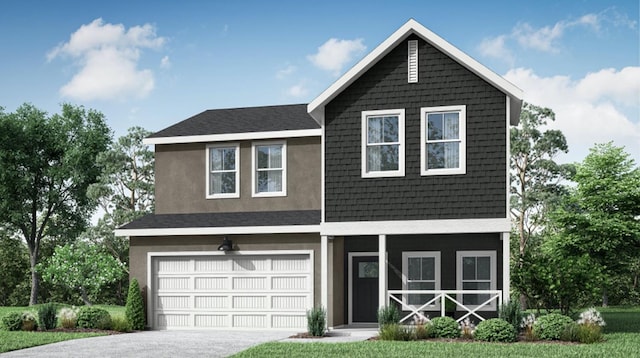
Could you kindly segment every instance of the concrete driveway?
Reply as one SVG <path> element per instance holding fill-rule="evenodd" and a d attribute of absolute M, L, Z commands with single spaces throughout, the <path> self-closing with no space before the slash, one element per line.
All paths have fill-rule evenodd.
<path fill-rule="evenodd" d="M 148 331 L 136 333 L 105 336 L 67 341 L 0 354 L 1 358 L 34 357 L 47 357 L 51 358 L 74 357 L 151 357 L 155 358 L 168 357 L 226 357 L 258 344 L 270 341 L 281 340 L 292 335 L 296 332 L 260 331 L 232 331 Z"/>

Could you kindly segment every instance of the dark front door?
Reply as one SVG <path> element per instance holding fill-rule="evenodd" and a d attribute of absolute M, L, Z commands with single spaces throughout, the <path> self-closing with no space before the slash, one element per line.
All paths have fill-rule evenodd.
<path fill-rule="evenodd" d="M 378 256 L 352 256 L 352 311 L 353 309 L 352 318 L 353 322 L 377 322 L 378 296 Z"/>

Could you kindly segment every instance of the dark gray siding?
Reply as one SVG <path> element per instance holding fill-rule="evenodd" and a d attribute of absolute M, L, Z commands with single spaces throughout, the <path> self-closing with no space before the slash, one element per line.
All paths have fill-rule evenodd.
<path fill-rule="evenodd" d="M 405 40 L 326 106 L 326 142 L 325 213 L 327 222 L 381 220 L 459 219 L 468 218 L 506 218 L 506 100 L 504 94 L 424 41 L 419 40 L 419 83 L 407 83 L 407 41 Z M 420 176 L 420 107 L 467 105 L 467 166 L 465 175 Z M 405 177 L 389 178 L 361 178 L 361 112 L 367 110 L 392 109 L 405 108 L 406 148 Z M 414 34 L 407 39 L 419 39 Z"/>

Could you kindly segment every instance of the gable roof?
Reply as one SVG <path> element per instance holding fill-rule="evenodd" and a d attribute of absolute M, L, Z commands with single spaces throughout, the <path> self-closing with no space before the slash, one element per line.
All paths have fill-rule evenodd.
<path fill-rule="evenodd" d="M 475 74 L 487 81 L 509 97 L 510 117 L 511 125 L 518 124 L 523 95 L 522 90 L 449 43 L 413 19 L 410 19 L 401 27 L 360 61 L 317 97 L 307 106 L 308 113 L 320 124 L 324 124 L 324 107 L 333 99 L 385 56 L 410 34 L 416 34 L 429 43 Z"/>
<path fill-rule="evenodd" d="M 306 104 L 296 104 L 294 105 L 285 105 L 223 109 L 207 110 L 153 134 L 144 140 L 145 144 L 191 143 L 196 142 L 207 142 L 233 140 L 312 136 L 321 136 L 320 125 L 307 113 Z"/>

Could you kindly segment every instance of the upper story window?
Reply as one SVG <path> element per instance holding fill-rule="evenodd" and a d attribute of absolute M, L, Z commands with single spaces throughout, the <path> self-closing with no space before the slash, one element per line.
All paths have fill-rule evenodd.
<path fill-rule="evenodd" d="M 440 290 L 440 252 L 436 251 L 426 251 L 424 252 L 402 252 L 402 270 L 403 290 Z M 416 309 L 420 308 L 436 296 L 433 294 L 404 294 L 403 299 L 404 303 Z M 422 308 L 435 308 L 439 307 L 439 301 Z"/>
<path fill-rule="evenodd" d="M 462 105 L 460 106 L 453 106 L 431 107 L 421 109 L 421 175 L 433 175 L 466 174 L 466 106 Z"/>
<path fill-rule="evenodd" d="M 237 198 L 240 196 L 239 187 L 239 144 L 234 143 L 217 146 L 207 146 L 208 155 L 207 166 L 207 198 Z"/>
<path fill-rule="evenodd" d="M 276 142 L 260 142 L 252 144 L 252 164 L 253 169 L 252 178 L 252 188 L 253 196 L 286 196 L 286 142 L 282 141 Z"/>
<path fill-rule="evenodd" d="M 497 256 L 496 251 L 457 251 L 457 290 L 496 290 L 497 282 L 496 272 L 497 264 L 496 260 Z M 464 294 L 461 303 L 470 308 L 476 308 L 483 304 L 493 296 L 487 292 L 481 294 Z M 478 309 L 480 310 L 496 310 L 496 299 Z"/>
<path fill-rule="evenodd" d="M 405 149 L 404 143 L 405 137 L 404 133 L 405 127 L 405 109 L 362 111 L 362 177 L 381 177 L 404 176 L 405 172 Z"/>

